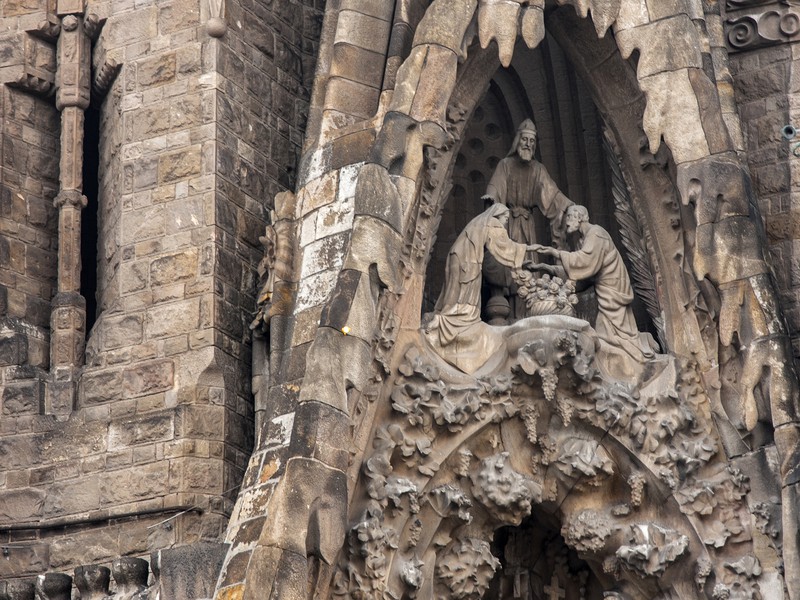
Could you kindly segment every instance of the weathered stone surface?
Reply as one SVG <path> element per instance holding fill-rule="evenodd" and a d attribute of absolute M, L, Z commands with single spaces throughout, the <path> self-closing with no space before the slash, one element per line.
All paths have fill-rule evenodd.
<path fill-rule="evenodd" d="M 307 362 L 317 365 L 319 370 L 315 370 L 312 378 L 307 378 L 301 391 L 300 402 L 315 400 L 329 405 L 347 414 L 348 410 L 347 403 L 347 389 L 353 384 L 357 389 L 364 384 L 367 374 L 366 366 L 370 352 L 369 345 L 357 338 L 326 327 L 319 330 L 308 352 Z"/>
<path fill-rule="evenodd" d="M 153 260 L 150 265 L 150 279 L 151 285 L 164 285 L 194 278 L 196 275 L 198 259 L 198 255 L 196 250 L 190 250 L 166 256 Z"/>
<path fill-rule="evenodd" d="M 334 44 L 338 45 L 344 43 L 375 52 L 383 52 L 391 24 L 386 18 L 377 18 L 364 13 L 345 9 L 340 11 Z"/>
<path fill-rule="evenodd" d="M 80 566 L 75 569 L 74 583 L 80 592 L 82 600 L 100 600 L 109 594 L 109 586 L 111 573 L 108 567 L 96 565 Z"/>
<path fill-rule="evenodd" d="M 166 84 L 174 80 L 176 72 L 176 56 L 174 52 L 170 52 L 162 55 L 144 60 L 137 63 L 137 76 L 138 84 L 143 87 Z"/>
<path fill-rule="evenodd" d="M 17 365 L 24 364 L 28 356 L 28 342 L 27 337 L 20 333 L 9 333 L 0 334 L 0 366 Z"/>
<path fill-rule="evenodd" d="M 80 396 L 82 404 L 89 405 L 104 403 L 117 398 L 122 387 L 122 371 L 118 370 L 110 370 L 108 371 L 93 371 L 85 373 L 81 379 L 80 386 Z"/>
<path fill-rule="evenodd" d="M 51 517 L 63 514 L 72 514 L 100 508 L 100 483 L 97 475 L 64 482 L 56 482 L 48 487 L 44 503 L 43 515 L 47 517 Z"/>
<path fill-rule="evenodd" d="M 702 68 L 701 50 L 698 39 L 693 34 L 694 25 L 687 15 L 680 15 L 674 17 L 658 20 L 646 25 L 619 31 L 616 37 L 622 56 L 627 59 L 636 48 L 640 51 L 637 69 L 639 79 L 658 73 L 676 71 L 685 68 Z"/>
<path fill-rule="evenodd" d="M 461 52 L 467 30 L 478 4 L 477 0 L 460 0 L 449 2 L 439 0 L 432 3 L 416 30 L 413 45 L 438 44 L 455 52 Z"/>
<path fill-rule="evenodd" d="M 141 342 L 143 337 L 143 319 L 141 315 L 137 314 L 115 317 L 108 317 L 104 322 L 104 348 L 109 349 L 118 348 Z"/>
<path fill-rule="evenodd" d="M 348 43 L 343 42 L 335 44 L 333 52 L 333 61 L 331 71 L 331 75 L 359 83 L 375 88 L 379 87 L 383 77 L 384 64 L 382 54 Z"/>
<path fill-rule="evenodd" d="M 169 360 L 141 364 L 141 365 L 134 368 L 126 369 L 123 373 L 123 390 L 126 396 L 133 397 L 145 394 L 168 390 L 173 387 L 174 375 L 174 362 Z"/>
<path fill-rule="evenodd" d="M 219 407 L 201 406 L 185 406 L 179 408 L 176 414 L 176 430 L 182 438 L 194 438 L 220 440 L 224 439 L 224 421 L 222 417 L 222 411 Z"/>
<path fill-rule="evenodd" d="M 43 409 L 44 391 L 43 387 L 39 381 L 35 380 L 33 381 L 5 384 L 3 390 L 1 399 L 2 403 L 2 414 L 6 417 L 38 414 Z"/>
<path fill-rule="evenodd" d="M 95 489 L 95 497 L 106 507 L 132 502 L 138 500 L 156 497 L 168 489 L 169 468 L 166 461 L 138 466 L 132 469 L 120 469 L 106 475 Z"/>
<path fill-rule="evenodd" d="M 164 183 L 174 182 L 192 176 L 199 175 L 201 171 L 201 155 L 199 146 L 191 146 L 186 149 L 171 153 L 162 155 L 159 159 L 158 168 L 158 176 L 159 182 Z"/>
<path fill-rule="evenodd" d="M 399 283 L 399 265 L 396 259 L 400 254 L 402 242 L 400 236 L 381 220 L 369 217 L 356 217 L 354 224 L 353 232 L 351 236 L 351 251 L 345 260 L 343 267 L 368 273 L 371 265 L 376 265 L 382 283 L 392 290 L 396 289 Z"/>
<path fill-rule="evenodd" d="M 305 552 L 309 527 L 314 521 L 320 533 L 324 532 L 325 538 L 317 538 L 316 548 L 309 549 L 317 555 L 329 560 L 333 559 L 338 547 L 340 535 L 344 535 L 345 519 L 346 485 L 344 473 L 315 460 L 303 458 L 293 458 L 287 464 L 284 486 L 279 484 L 273 496 L 271 506 L 276 515 L 297 515 L 298 521 L 282 520 L 284 526 L 278 529 L 273 528 L 265 529 L 259 541 L 260 547 L 274 547 L 290 552 Z M 302 512 L 296 511 L 294 507 L 303 507 Z M 291 480 L 291 486 L 285 484 Z"/>
<path fill-rule="evenodd" d="M 641 78 L 640 83 L 647 99 L 643 125 L 649 140 L 650 152 L 655 153 L 658 149 L 662 135 L 672 153 L 677 164 L 699 159 L 709 154 L 708 143 L 702 130 L 702 121 L 697 100 L 692 88 L 687 68 L 675 71 L 665 72 Z"/>
<path fill-rule="evenodd" d="M 178 548 L 161 550 L 151 556 L 151 564 L 154 570 L 158 570 L 158 582 L 159 592 L 163 597 L 178 600 L 193 600 L 197 598 L 208 598 L 212 597 L 225 554 L 228 546 L 224 544 L 201 543 Z"/>
<path fill-rule="evenodd" d="M 145 322 L 145 335 L 149 338 L 165 337 L 183 333 L 187 333 L 197 330 L 200 325 L 200 304 L 199 299 L 195 298 L 179 302 L 173 302 L 152 308 L 148 310 Z"/>
<path fill-rule="evenodd" d="M 349 449 L 342 442 L 348 438 L 349 432 L 349 420 L 346 414 L 326 404 L 314 401 L 300 403 L 295 414 L 296 426 L 293 433 L 289 450 L 292 456 L 313 458 L 333 467 L 342 470 L 347 469 Z M 334 540 L 329 541 L 333 544 Z"/>
<path fill-rule="evenodd" d="M 5 523 L 10 523 L 31 522 L 41 517 L 43 512 L 45 492 L 40 489 L 30 488 L 0 492 L 0 520 Z"/>
<path fill-rule="evenodd" d="M 50 556 L 52 567 L 62 569 L 77 561 L 98 562 L 105 562 L 115 557 L 120 550 L 118 533 L 112 529 L 99 530 L 101 531 L 89 532 L 84 532 L 74 537 L 57 540 L 51 545 Z"/>
<path fill-rule="evenodd" d="M 137 418 L 133 420 L 124 420 L 111 423 L 109 427 L 109 449 L 114 450 L 124 449 L 136 444 L 157 442 L 169 440 L 174 437 L 174 422 L 172 414 L 165 414 Z"/>

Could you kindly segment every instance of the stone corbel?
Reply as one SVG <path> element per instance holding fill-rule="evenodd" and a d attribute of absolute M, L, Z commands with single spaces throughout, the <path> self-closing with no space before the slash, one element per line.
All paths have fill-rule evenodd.
<path fill-rule="evenodd" d="M 727 5 L 729 12 L 725 24 L 725 38 L 729 51 L 734 52 L 744 51 L 785 42 L 792 42 L 800 40 L 800 9 L 787 6 L 783 3 L 757 1 L 729 0 Z M 757 8 L 759 12 L 752 12 L 741 10 Z"/>
<path fill-rule="evenodd" d="M 122 67 L 122 64 L 117 62 L 113 59 L 109 58 L 104 62 L 102 66 L 95 71 L 91 86 L 93 100 L 98 100 L 104 98 Z"/>
<path fill-rule="evenodd" d="M 0 82 L 32 94 L 48 96 L 54 91 L 55 85 L 56 63 L 56 51 L 54 45 L 46 41 L 45 31 L 38 29 L 33 31 L 21 32 L 0 36 Z"/>

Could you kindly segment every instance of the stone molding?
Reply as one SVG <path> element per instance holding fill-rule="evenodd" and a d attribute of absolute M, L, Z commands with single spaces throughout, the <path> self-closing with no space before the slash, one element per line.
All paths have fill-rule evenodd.
<path fill-rule="evenodd" d="M 726 7 L 729 12 L 725 24 L 725 40 L 729 51 L 736 52 L 745 51 L 786 42 L 794 42 L 800 40 L 800 9 L 791 7 L 781 2 L 758 0 L 728 0 Z M 745 12 L 754 9 L 758 12 Z"/>

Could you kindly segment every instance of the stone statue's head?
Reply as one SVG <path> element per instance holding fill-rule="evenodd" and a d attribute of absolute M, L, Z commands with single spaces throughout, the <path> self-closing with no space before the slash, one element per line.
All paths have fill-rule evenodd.
<path fill-rule="evenodd" d="M 528 162 L 532 159 L 536 149 L 537 139 L 537 131 L 535 125 L 531 119 L 526 119 L 519 125 L 509 156 L 515 153 L 524 161 Z"/>
<path fill-rule="evenodd" d="M 583 206 L 575 204 L 568 207 L 565 214 L 565 225 L 567 233 L 573 233 L 579 230 L 581 224 L 589 222 L 589 217 L 587 209 Z"/>
<path fill-rule="evenodd" d="M 483 213 L 489 217 L 493 217 L 497 219 L 505 226 L 508 222 L 510 214 L 510 210 L 506 205 L 498 203 L 494 203 Z"/>

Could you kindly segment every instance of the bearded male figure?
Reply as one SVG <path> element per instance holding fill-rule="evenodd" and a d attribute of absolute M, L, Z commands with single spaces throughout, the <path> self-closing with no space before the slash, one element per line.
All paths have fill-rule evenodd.
<path fill-rule="evenodd" d="M 569 278 L 577 281 L 590 280 L 595 288 L 598 304 L 598 312 L 595 327 L 599 340 L 598 364 L 611 376 L 624 380 L 630 380 L 641 372 L 642 364 L 655 357 L 657 346 L 651 334 L 638 331 L 631 303 L 634 298 L 629 276 L 620 254 L 607 231 L 600 226 L 591 224 L 585 207 L 573 204 L 566 212 L 566 233 L 579 235 L 578 248 L 572 252 L 533 244 L 535 251 L 542 255 L 552 256 L 560 262 Z"/>
<path fill-rule="evenodd" d="M 536 206 L 550 222 L 553 244 L 557 247 L 563 247 L 563 215 L 567 208 L 573 204 L 558 188 L 542 164 L 533 158 L 537 142 L 537 133 L 535 125 L 530 119 L 525 119 L 518 128 L 517 133 L 508 156 L 499 162 L 491 179 L 483 199 L 506 205 L 510 210 L 510 218 L 508 227 L 509 237 L 514 241 L 525 244 L 536 243 L 535 225 L 532 209 Z"/>

